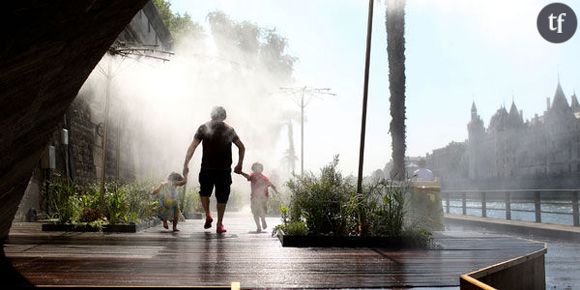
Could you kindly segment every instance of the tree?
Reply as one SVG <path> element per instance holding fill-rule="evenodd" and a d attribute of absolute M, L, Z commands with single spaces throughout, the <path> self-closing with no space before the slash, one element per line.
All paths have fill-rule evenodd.
<path fill-rule="evenodd" d="M 236 47 L 242 52 L 249 63 L 254 64 L 260 63 L 272 73 L 271 77 L 277 77 L 281 84 L 290 81 L 293 70 L 293 65 L 297 58 L 285 53 L 288 46 L 287 39 L 278 34 L 275 29 L 263 28 L 252 22 L 246 21 L 239 22 L 231 19 L 228 15 L 221 11 L 215 11 L 209 13 L 207 17 L 210 27 L 211 34 L 219 47 L 225 52 L 229 52 L 232 46 Z"/>
<path fill-rule="evenodd" d="M 156 7 L 165 25 L 169 30 L 175 39 L 180 39 L 186 36 L 201 36 L 204 32 L 203 27 L 199 23 L 192 21 L 191 17 L 187 12 L 182 15 L 178 13 L 173 13 L 171 10 L 171 3 L 167 0 L 153 0 L 153 3 Z"/>
<path fill-rule="evenodd" d="M 405 0 L 387 0 L 386 24 L 387 36 L 387 46 L 389 69 L 390 110 L 391 117 L 390 130 L 392 141 L 392 155 L 393 165 L 390 171 L 390 178 L 394 180 L 404 180 L 406 177 L 405 169 L 406 133 L 405 121 L 406 117 L 405 96 L 405 40 L 404 36 L 405 24 Z"/>

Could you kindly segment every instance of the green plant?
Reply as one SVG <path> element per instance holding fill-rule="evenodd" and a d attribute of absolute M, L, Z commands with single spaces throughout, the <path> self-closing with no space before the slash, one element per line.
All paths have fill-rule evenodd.
<path fill-rule="evenodd" d="M 343 207 L 348 201 L 350 196 L 356 191 L 352 181 L 343 177 L 337 168 L 338 162 L 338 156 L 335 156 L 333 162 L 323 168 L 319 176 L 309 173 L 302 176 L 291 179 L 287 184 L 292 194 L 291 201 L 290 218 L 292 222 L 300 221 L 303 216 L 306 225 L 309 231 L 314 234 L 348 235 L 348 225 L 350 218 Z"/>
<path fill-rule="evenodd" d="M 187 214 L 190 213 L 198 212 L 201 210 L 200 205 L 198 190 L 196 187 L 189 187 L 186 191 L 179 189 L 178 192 L 178 197 L 179 207 L 183 213 Z"/>
<path fill-rule="evenodd" d="M 366 202 L 363 203 L 366 210 L 365 217 L 368 222 L 368 234 L 375 236 L 400 237 L 403 229 L 405 214 L 405 196 L 409 187 L 407 183 L 395 183 L 384 180 L 376 180 L 366 187 L 365 194 Z"/>
<path fill-rule="evenodd" d="M 306 225 L 303 221 L 295 221 L 287 224 L 286 231 L 287 235 L 298 236 L 304 236 L 308 234 L 308 229 Z"/>
<path fill-rule="evenodd" d="M 426 229 L 422 228 L 405 228 L 400 235 L 403 237 L 405 237 L 408 244 L 408 246 L 417 247 L 423 247 L 433 246 L 433 240 L 431 232 Z"/>
<path fill-rule="evenodd" d="M 51 198 L 53 210 L 55 211 L 60 223 L 73 223 L 79 221 L 82 211 L 81 201 L 76 194 L 76 188 L 74 184 L 67 179 L 61 178 L 56 178 L 49 183 L 49 190 L 53 196 Z"/>
<path fill-rule="evenodd" d="M 129 207 L 126 199 L 126 195 L 127 189 L 123 187 L 120 187 L 116 184 L 112 183 L 107 188 L 107 190 L 113 190 L 105 192 L 105 197 L 106 215 L 108 220 L 110 224 L 115 224 L 129 221 L 128 220 L 128 211 Z"/>
<path fill-rule="evenodd" d="M 126 218 L 124 218 L 127 222 L 134 223 L 138 222 L 156 215 L 158 202 L 148 193 L 153 186 L 152 182 L 134 182 L 136 183 L 123 184 L 120 188 L 124 193 L 124 195 L 127 206 Z"/>

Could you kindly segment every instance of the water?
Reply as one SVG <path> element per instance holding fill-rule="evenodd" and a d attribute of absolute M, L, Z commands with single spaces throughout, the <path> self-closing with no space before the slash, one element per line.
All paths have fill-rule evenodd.
<path fill-rule="evenodd" d="M 547 223 L 567 225 L 573 225 L 573 219 L 572 215 L 573 211 L 571 203 L 557 200 L 542 200 L 541 211 L 542 209 L 541 218 L 542 223 Z M 511 219 L 515 220 L 535 222 L 535 203 L 531 200 L 522 202 L 511 202 Z M 506 219 L 505 202 L 499 201 L 489 201 L 486 203 L 487 209 L 487 217 L 502 219 Z M 481 209 L 482 203 L 475 201 L 466 201 L 466 211 L 467 215 L 481 217 Z M 450 200 L 450 213 L 462 215 L 462 204 L 461 200 Z M 444 199 L 442 202 L 444 209 L 446 208 L 446 202 Z"/>

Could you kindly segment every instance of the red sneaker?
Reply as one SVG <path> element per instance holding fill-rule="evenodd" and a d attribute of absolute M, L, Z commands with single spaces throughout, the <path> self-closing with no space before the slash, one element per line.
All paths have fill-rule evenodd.
<path fill-rule="evenodd" d="M 210 224 L 213 222 L 213 218 L 211 216 L 207 216 L 206 219 L 204 226 L 204 230 L 205 229 L 211 228 L 212 225 Z"/>
<path fill-rule="evenodd" d="M 221 234 L 227 232 L 227 230 L 223 227 L 225 226 L 221 225 L 217 227 L 216 232 L 216 233 Z"/>

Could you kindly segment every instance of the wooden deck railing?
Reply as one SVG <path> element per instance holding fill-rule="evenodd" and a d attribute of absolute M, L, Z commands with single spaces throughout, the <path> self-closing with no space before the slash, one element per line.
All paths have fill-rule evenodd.
<path fill-rule="evenodd" d="M 498 211 L 505 211 L 505 220 L 512 220 L 512 213 L 519 212 L 535 213 L 535 222 L 542 223 L 542 214 L 549 214 L 567 216 L 572 216 L 572 225 L 577 227 L 580 226 L 579 189 L 511 189 L 509 190 L 441 190 L 443 207 L 446 213 L 451 213 L 451 209 L 456 208 L 460 208 L 463 215 L 467 215 L 469 210 L 475 210 L 480 211 L 482 217 L 488 217 L 488 213 L 493 210 Z M 556 206 L 565 207 L 572 210 L 564 211 L 558 211 L 553 209 L 549 209 L 550 206 Z M 519 204 L 528 205 L 528 208 L 513 208 L 513 204 Z M 493 206 L 498 204 L 503 204 L 503 207 Z M 462 205 L 452 205 L 460 203 Z"/>

